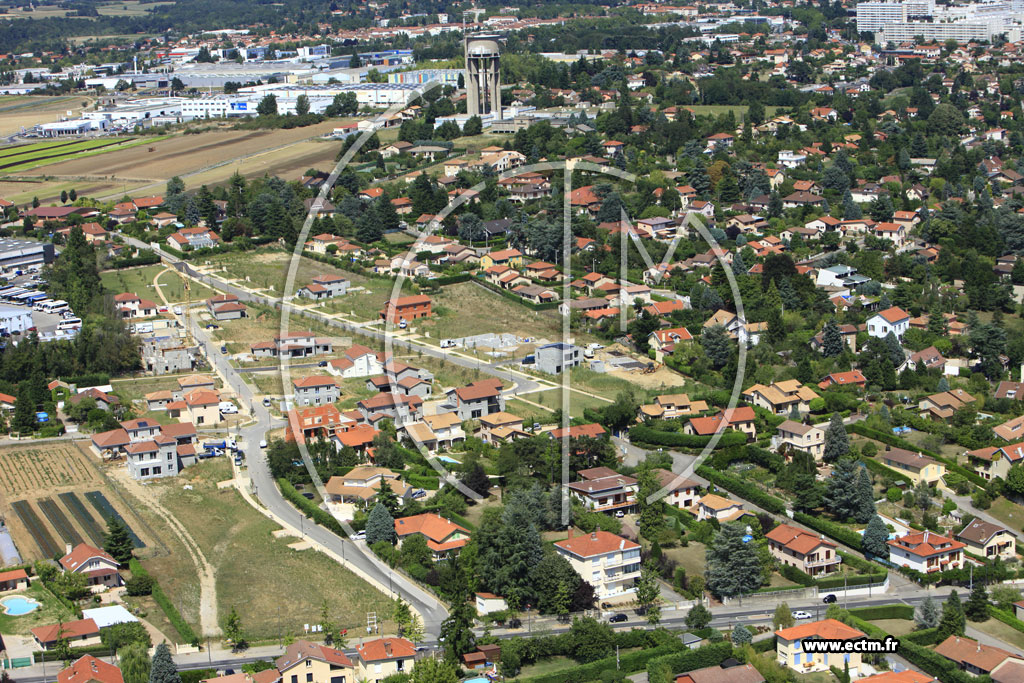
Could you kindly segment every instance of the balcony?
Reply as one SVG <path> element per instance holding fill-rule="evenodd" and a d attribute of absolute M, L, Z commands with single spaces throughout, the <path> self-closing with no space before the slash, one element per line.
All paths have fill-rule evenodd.
<path fill-rule="evenodd" d="M 838 555 L 827 559 L 805 559 L 804 564 L 806 568 L 814 568 L 823 567 L 831 565 L 839 565 L 842 561 L 842 557 Z"/>

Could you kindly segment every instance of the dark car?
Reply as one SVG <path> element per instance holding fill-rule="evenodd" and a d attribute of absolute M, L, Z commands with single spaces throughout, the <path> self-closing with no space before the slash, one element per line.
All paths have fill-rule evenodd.
<path fill-rule="evenodd" d="M 837 603 L 837 596 L 834 594 L 826 594 L 823 599 L 823 603 L 828 604 Z"/>
<path fill-rule="evenodd" d="M 624 613 L 617 613 L 609 618 L 609 623 L 619 623 L 628 621 L 628 616 Z"/>
<path fill-rule="evenodd" d="M 318 362 L 318 367 L 325 367 L 328 365 L 328 361 L 324 360 L 322 360 Z"/>

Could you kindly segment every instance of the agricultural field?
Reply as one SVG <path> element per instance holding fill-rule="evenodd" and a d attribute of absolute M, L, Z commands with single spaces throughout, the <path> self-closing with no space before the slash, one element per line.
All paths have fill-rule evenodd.
<path fill-rule="evenodd" d="M 161 264 L 156 264 L 128 269 L 105 271 L 101 274 L 101 280 L 105 289 L 114 295 L 124 292 L 131 292 L 142 298 L 149 299 L 162 306 L 161 291 L 169 303 L 185 302 L 186 297 L 181 278 L 176 275 L 174 271 Z M 192 302 L 199 302 L 216 294 L 213 290 L 199 282 L 190 281 Z"/>
<path fill-rule="evenodd" d="M 143 3 L 138 0 L 128 0 L 124 2 L 114 2 L 107 4 L 97 5 L 97 13 L 104 16 L 122 16 L 126 17 L 135 16 L 142 16 L 161 6 L 170 5 L 174 4 L 173 0 L 160 2 Z"/>
<path fill-rule="evenodd" d="M 237 171 L 247 177 L 277 175 L 286 179 L 298 179 L 309 167 L 332 168 L 340 143 L 322 140 L 322 135 L 330 132 L 345 119 L 332 119 L 316 125 L 288 130 L 233 130 L 228 126 L 213 126 L 203 132 L 156 138 L 142 138 L 136 146 L 106 151 L 100 170 L 95 162 L 88 159 L 63 160 L 45 165 L 44 173 L 56 180 L 41 186 L 26 186 L 21 183 L 0 182 L 0 195 L 16 202 L 28 201 L 37 195 L 42 203 L 56 201 L 62 189 L 76 188 L 78 194 L 103 199 L 120 199 L 124 194 L 135 195 L 163 192 L 168 178 L 181 176 L 190 190 L 204 184 L 212 185 L 223 184 Z M 38 115 L 29 125 L 40 122 Z"/>
<path fill-rule="evenodd" d="M 23 560 L 47 559 L 64 554 L 65 545 L 84 542 L 102 546 L 108 516 L 121 517 L 135 534 L 147 532 L 110 488 L 97 463 L 89 460 L 94 457 L 72 442 L 37 444 L 32 443 L 0 449 L 0 516 L 6 520 Z M 136 546 L 141 547 L 145 544 L 141 537 L 135 536 Z"/>
<path fill-rule="evenodd" d="M 326 556 L 312 550 L 293 550 L 286 547 L 299 539 L 292 538 L 276 539 L 271 534 L 279 527 L 252 508 L 234 489 L 218 490 L 217 482 L 231 477 L 230 464 L 224 459 L 214 459 L 189 468 L 173 481 L 151 483 L 146 489 L 191 535 L 215 571 L 218 609 L 222 616 L 233 607 L 237 608 L 248 639 L 254 640 L 302 635 L 302 624 L 317 622 L 322 600 L 326 599 L 332 616 L 339 626 L 354 631 L 365 625 L 367 611 L 386 614 L 388 598 Z M 157 557 L 143 562 L 159 579 L 172 601 L 182 607 L 185 619 L 196 624 L 198 605 L 192 605 L 191 593 L 195 582 L 181 579 L 195 573 L 186 557 Z M 191 484 L 192 490 L 183 490 L 183 483 Z"/>
<path fill-rule="evenodd" d="M 582 417 L 584 409 L 600 409 L 609 405 L 609 401 L 576 392 L 570 391 L 570 414 L 572 418 Z M 524 394 L 522 398 L 526 400 L 540 405 L 553 412 L 562 408 L 562 388 L 557 388 L 543 391 Z"/>
<path fill-rule="evenodd" d="M 22 172 L 50 164 L 90 157 L 117 149 L 124 149 L 144 144 L 150 141 L 133 138 L 102 137 L 88 140 L 77 140 L 61 139 L 11 147 L 0 150 L 0 173 L 8 174 Z"/>

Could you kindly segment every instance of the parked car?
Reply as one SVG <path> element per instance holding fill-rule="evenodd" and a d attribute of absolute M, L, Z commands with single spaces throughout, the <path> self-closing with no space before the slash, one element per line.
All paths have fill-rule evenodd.
<path fill-rule="evenodd" d="M 320 360 L 318 363 L 318 367 L 325 367 L 328 365 L 328 361 L 324 360 Z"/>
<path fill-rule="evenodd" d="M 222 345 L 220 348 L 220 352 L 223 354 L 227 354 L 227 350 L 226 345 Z"/>
<path fill-rule="evenodd" d="M 806 611 L 798 610 L 792 612 L 792 617 L 797 620 L 810 619 L 812 618 L 812 614 Z"/>
<path fill-rule="evenodd" d="M 215 329 L 219 329 L 219 326 L 215 324 L 211 323 L 210 323 L 206 325 L 206 329 L 214 330 Z"/>
<path fill-rule="evenodd" d="M 243 459 L 241 455 L 236 455 L 234 459 L 234 464 L 237 466 L 241 466 L 243 463 Z"/>
<path fill-rule="evenodd" d="M 267 444 L 268 445 L 266 440 L 261 440 L 259 444 L 259 446 L 262 450 L 263 449 L 267 448 Z"/>
<path fill-rule="evenodd" d="M 219 403 L 219 410 L 221 413 L 226 415 L 231 414 L 237 414 L 238 410 L 237 406 L 233 403 L 229 401 L 223 401 Z"/>
<path fill-rule="evenodd" d="M 837 596 L 834 594 L 826 594 L 823 599 L 823 603 L 828 604 L 832 604 L 837 602 Z"/>
<path fill-rule="evenodd" d="M 609 619 L 609 623 L 619 623 L 628 621 L 628 616 L 624 613 L 619 613 L 612 615 Z"/>
<path fill-rule="evenodd" d="M 365 531 L 358 531 L 349 538 L 355 541 L 365 540 L 366 536 Z"/>
<path fill-rule="evenodd" d="M 263 406 L 268 407 L 272 405 L 271 399 L 265 397 L 262 402 Z"/>

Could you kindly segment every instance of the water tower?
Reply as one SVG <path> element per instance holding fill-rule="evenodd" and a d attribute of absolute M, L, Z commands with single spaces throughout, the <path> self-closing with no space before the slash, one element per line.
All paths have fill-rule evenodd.
<path fill-rule="evenodd" d="M 477 115 L 492 114 L 495 119 L 502 119 L 500 87 L 500 35 L 474 35 L 465 37 L 465 84 L 467 92 L 467 112 L 470 116 Z"/>

